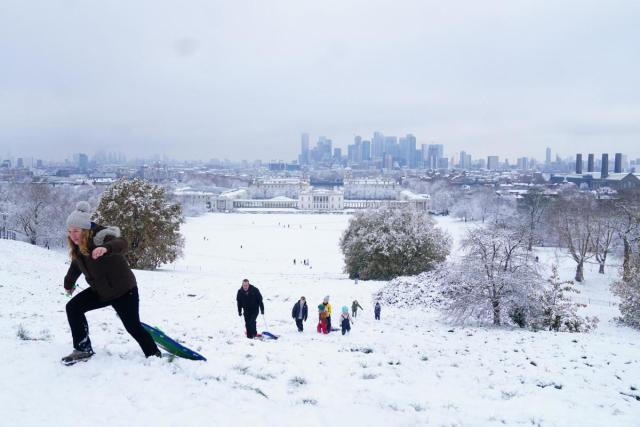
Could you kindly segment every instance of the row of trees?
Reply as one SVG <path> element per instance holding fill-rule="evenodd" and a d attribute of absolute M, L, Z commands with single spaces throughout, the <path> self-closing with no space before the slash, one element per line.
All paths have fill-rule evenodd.
<path fill-rule="evenodd" d="M 575 282 L 584 282 L 584 264 L 596 261 L 602 274 L 612 253 L 620 254 L 622 259 L 622 279 L 613 286 L 613 292 L 621 298 L 622 321 L 640 326 L 640 250 L 640 199 L 636 193 L 621 193 L 616 199 L 600 199 L 595 193 L 577 191 L 574 186 L 565 186 L 550 194 L 542 189 L 534 189 L 518 198 L 502 197 L 491 188 L 481 188 L 474 193 L 458 195 L 456 204 L 451 206 L 451 213 L 467 221 L 474 220 L 479 225 L 470 230 L 462 243 L 463 256 L 458 261 L 447 264 L 446 280 L 441 280 L 442 291 L 448 302 L 448 313 L 458 321 L 474 319 L 499 325 L 507 323 L 538 329 L 581 331 L 588 330 L 597 324 L 597 319 L 583 318 L 577 315 L 578 304 L 571 301 L 569 294 L 579 292 L 571 282 L 560 280 L 556 266 L 549 272 L 542 271 L 532 250 L 535 245 L 563 246 L 575 264 Z M 357 273 L 364 279 L 388 279 L 402 275 L 411 275 L 437 268 L 449 252 L 450 241 L 422 213 L 382 210 L 357 214 L 351 222 L 341 241 L 347 271 L 352 277 Z"/>
<path fill-rule="evenodd" d="M 638 217 L 640 206 L 638 194 L 634 192 L 622 193 L 616 199 L 601 199 L 594 193 L 578 191 L 573 185 L 568 185 L 552 193 L 539 188 L 532 189 L 518 199 L 503 197 L 490 188 L 482 188 L 470 194 L 463 194 L 452 208 L 452 214 L 466 221 L 473 220 L 487 225 L 505 223 L 512 228 L 522 228 L 526 239 L 526 248 L 530 251 L 535 245 L 564 247 L 576 264 L 575 282 L 584 282 L 584 265 L 588 262 L 597 262 L 599 266 L 599 273 L 604 274 L 609 256 L 613 253 L 620 254 L 623 261 L 623 274 L 627 277 L 631 271 L 631 256 L 640 239 L 640 221 Z"/>
<path fill-rule="evenodd" d="M 16 232 L 29 243 L 48 247 L 53 246 L 64 246 L 66 241 L 66 219 L 78 201 L 83 200 L 89 201 L 90 205 L 97 206 L 93 219 L 98 224 L 119 226 L 122 234 L 130 243 L 130 249 L 126 255 L 132 268 L 154 269 L 164 263 L 172 262 L 181 255 L 184 242 L 179 232 L 180 225 L 184 222 L 180 205 L 171 201 L 164 188 L 139 179 L 130 180 L 120 179 L 103 192 L 98 186 L 53 186 L 48 183 L 37 182 L 8 184 L 0 187 L 0 211 L 4 219 L 0 227 Z"/>

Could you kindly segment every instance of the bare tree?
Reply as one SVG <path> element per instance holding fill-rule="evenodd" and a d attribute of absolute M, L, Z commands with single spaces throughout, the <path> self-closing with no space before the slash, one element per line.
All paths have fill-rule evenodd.
<path fill-rule="evenodd" d="M 561 196 L 556 202 L 554 212 L 556 216 L 558 230 L 562 240 L 570 255 L 577 264 L 576 269 L 575 282 L 584 282 L 584 264 L 595 255 L 592 244 L 595 226 L 595 202 L 593 196 L 588 193 L 579 193 L 576 191 L 564 191 Z"/>
<path fill-rule="evenodd" d="M 605 274 L 605 267 L 608 255 L 612 251 L 615 241 L 619 219 L 604 200 L 598 202 L 594 217 L 594 222 L 593 233 L 591 237 L 592 250 L 599 265 L 599 274 Z"/>
<path fill-rule="evenodd" d="M 542 188 L 534 187 L 527 192 L 523 197 L 520 209 L 523 219 L 527 229 L 527 250 L 531 251 L 537 236 L 537 231 L 542 220 L 549 202 L 547 196 Z"/>

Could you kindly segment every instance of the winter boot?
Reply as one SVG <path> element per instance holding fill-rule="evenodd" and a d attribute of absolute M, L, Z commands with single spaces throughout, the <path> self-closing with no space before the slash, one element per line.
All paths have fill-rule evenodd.
<path fill-rule="evenodd" d="M 95 354 L 92 350 L 86 351 L 82 351 L 74 349 L 71 354 L 66 356 L 61 359 L 62 363 L 66 365 L 72 365 L 76 363 L 86 361 Z"/>

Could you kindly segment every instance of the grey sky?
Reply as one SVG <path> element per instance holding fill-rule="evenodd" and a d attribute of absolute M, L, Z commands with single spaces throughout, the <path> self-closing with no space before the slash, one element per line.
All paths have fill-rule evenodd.
<path fill-rule="evenodd" d="M 164 1 L 1 0 L 0 11 L 0 155 L 70 158 L 72 152 L 123 151 L 130 157 L 157 153 L 176 158 L 295 159 L 302 131 L 332 138 L 335 146 L 346 147 L 357 133 L 368 138 L 376 129 L 388 135 L 415 134 L 419 143 L 442 143 L 450 156 L 463 148 L 476 157 L 499 153 L 502 157 L 531 156 L 543 160 L 546 145 L 563 155 L 584 152 L 618 151 L 640 158 L 640 1 L 521 1 L 517 0 L 417 1 L 328 0 L 318 1 Z"/>

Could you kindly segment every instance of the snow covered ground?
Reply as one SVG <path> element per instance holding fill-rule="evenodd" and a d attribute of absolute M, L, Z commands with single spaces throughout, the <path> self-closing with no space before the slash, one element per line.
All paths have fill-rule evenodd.
<path fill-rule="evenodd" d="M 188 220 L 182 229 L 186 237 L 185 258 L 156 272 L 136 272 L 141 293 L 141 318 L 208 357 L 208 362 L 161 359 L 146 360 L 135 342 L 128 336 L 111 308 L 88 314 L 96 356 L 88 362 L 65 368 L 58 360 L 72 349 L 64 308 L 67 299 L 62 293 L 62 280 L 67 268 L 67 255 L 17 242 L 0 240 L 0 363 L 2 424 L 19 426 L 178 425 L 326 426 L 331 425 L 404 426 L 423 425 L 488 426 L 498 425 L 587 426 L 640 426 L 640 379 L 640 333 L 611 322 L 617 312 L 607 286 L 617 273 L 611 268 L 606 276 L 597 275 L 596 266 L 588 266 L 580 298 L 591 303 L 584 312 L 601 318 L 597 331 L 590 334 L 531 332 L 511 328 L 461 327 L 446 324 L 430 309 L 404 310 L 383 307 L 381 321 L 374 321 L 371 294 L 383 285 L 380 281 L 355 284 L 343 275 L 338 240 L 349 219 L 348 215 L 212 214 Z M 235 294 L 245 276 L 265 295 L 267 330 L 282 336 L 278 341 L 251 341 L 243 337 L 243 324 L 236 311 Z M 356 298 L 363 307 L 349 336 L 316 334 L 315 307 L 329 294 L 335 312 Z M 289 312 L 301 294 L 307 297 L 311 314 L 303 334 L 298 333 Z M 463 225 L 448 217 L 437 220 L 458 239 Z M 572 278 L 573 262 L 559 252 L 562 277 Z M 541 263 L 555 260 L 556 250 L 540 250 Z M 310 267 L 299 264 L 304 257 L 310 260 Z"/>

